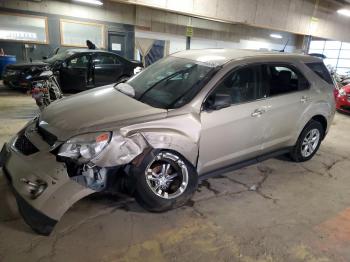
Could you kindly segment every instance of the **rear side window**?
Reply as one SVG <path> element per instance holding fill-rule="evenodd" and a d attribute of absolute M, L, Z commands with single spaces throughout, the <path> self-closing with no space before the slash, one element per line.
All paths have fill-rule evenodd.
<path fill-rule="evenodd" d="M 94 60 L 94 64 L 97 65 L 109 65 L 120 64 L 120 63 L 116 56 L 111 54 L 101 53 L 99 53 L 95 55 Z"/>
<path fill-rule="evenodd" d="M 275 65 L 271 64 L 269 65 L 264 65 L 264 83 L 268 86 L 266 87 L 268 96 L 274 96 L 281 95 L 293 92 L 304 90 L 309 88 L 309 83 L 306 79 L 298 70 L 291 66 L 287 65 Z"/>
<path fill-rule="evenodd" d="M 328 83 L 333 85 L 333 81 L 331 77 L 329 72 L 323 62 L 316 62 L 312 63 L 306 63 L 306 65 L 320 77 Z"/>

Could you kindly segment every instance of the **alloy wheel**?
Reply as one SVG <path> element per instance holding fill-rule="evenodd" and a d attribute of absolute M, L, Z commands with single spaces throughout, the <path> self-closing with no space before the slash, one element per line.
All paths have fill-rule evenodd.
<path fill-rule="evenodd" d="M 173 154 L 167 152 L 165 153 L 159 153 L 154 159 L 148 166 L 145 173 L 147 183 L 153 193 L 162 198 L 166 199 L 170 199 L 175 198 L 181 195 L 185 190 L 187 186 L 189 181 L 189 177 L 187 168 L 184 162 L 177 156 Z"/>
<path fill-rule="evenodd" d="M 317 128 L 310 130 L 306 135 L 302 143 L 301 148 L 301 152 L 302 156 L 306 158 L 312 155 L 316 149 L 320 141 L 320 132 Z"/>

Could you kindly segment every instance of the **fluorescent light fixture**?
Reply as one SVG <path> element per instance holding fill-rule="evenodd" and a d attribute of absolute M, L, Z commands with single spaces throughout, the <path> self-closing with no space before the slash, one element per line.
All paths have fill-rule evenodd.
<path fill-rule="evenodd" d="M 347 16 L 350 16 L 350 9 L 340 9 L 336 12 L 339 14 Z"/>
<path fill-rule="evenodd" d="M 277 34 L 270 34 L 270 37 L 280 39 L 284 38 L 280 35 L 278 34 Z"/>
<path fill-rule="evenodd" d="M 99 6 L 103 5 L 103 2 L 99 0 L 73 0 L 76 2 L 87 3 L 85 4 L 99 5 Z"/>

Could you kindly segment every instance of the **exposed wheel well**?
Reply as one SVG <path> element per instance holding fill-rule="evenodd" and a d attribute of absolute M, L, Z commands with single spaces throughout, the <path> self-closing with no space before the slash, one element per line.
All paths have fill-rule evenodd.
<path fill-rule="evenodd" d="M 327 120 L 324 116 L 320 115 L 315 115 L 317 116 L 312 117 L 312 120 L 319 122 L 322 126 L 324 130 L 325 133 L 327 129 Z"/>

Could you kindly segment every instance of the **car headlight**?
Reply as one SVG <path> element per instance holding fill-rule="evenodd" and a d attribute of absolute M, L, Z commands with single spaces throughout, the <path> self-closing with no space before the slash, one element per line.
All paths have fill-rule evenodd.
<path fill-rule="evenodd" d="M 59 156 L 66 157 L 77 160 L 84 163 L 88 162 L 92 159 L 98 156 L 106 147 L 109 143 L 111 139 L 112 133 L 110 132 L 99 132 L 97 133 L 90 133 L 82 135 L 76 136 L 70 139 L 60 147 L 58 154 Z"/>
<path fill-rule="evenodd" d="M 340 89 L 339 90 L 338 96 L 340 97 L 341 96 L 346 96 L 346 91 L 342 88 Z"/>

